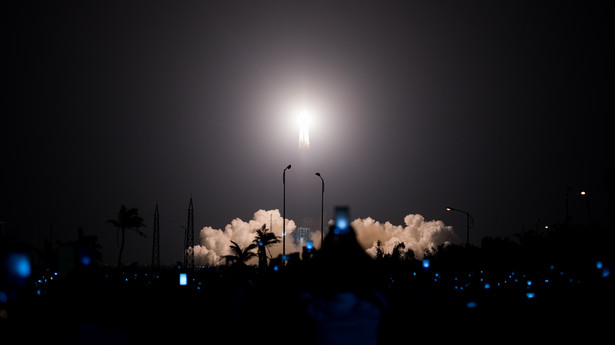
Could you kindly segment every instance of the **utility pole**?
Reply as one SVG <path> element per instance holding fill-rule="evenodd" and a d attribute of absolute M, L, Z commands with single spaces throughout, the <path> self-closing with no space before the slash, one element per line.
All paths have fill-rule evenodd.
<path fill-rule="evenodd" d="M 188 214 L 188 219 L 185 233 L 184 254 L 184 267 L 187 269 L 194 269 L 194 217 L 193 202 L 191 197 L 190 199 Z"/>
<path fill-rule="evenodd" d="M 152 261 L 151 266 L 153 270 L 158 270 L 160 267 L 160 252 L 159 229 L 159 213 L 158 204 L 156 204 L 154 216 L 153 242 L 152 255 Z"/>
<path fill-rule="evenodd" d="M 291 169 L 291 165 L 289 164 L 283 171 L 283 226 L 282 233 L 283 243 L 283 247 L 282 260 L 284 261 L 286 256 L 285 251 L 285 240 L 286 236 L 285 225 L 286 221 L 285 212 L 285 176 L 286 170 Z"/>

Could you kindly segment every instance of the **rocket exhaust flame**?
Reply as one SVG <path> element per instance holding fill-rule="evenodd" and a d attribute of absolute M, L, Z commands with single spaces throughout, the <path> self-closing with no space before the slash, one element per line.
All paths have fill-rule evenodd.
<path fill-rule="evenodd" d="M 305 148 L 309 150 L 309 129 L 308 131 L 309 119 L 308 112 L 304 107 L 298 114 L 297 118 L 299 125 L 299 149 Z"/>
<path fill-rule="evenodd" d="M 307 126 L 300 128 L 299 137 L 299 148 L 309 148 L 309 135 Z"/>

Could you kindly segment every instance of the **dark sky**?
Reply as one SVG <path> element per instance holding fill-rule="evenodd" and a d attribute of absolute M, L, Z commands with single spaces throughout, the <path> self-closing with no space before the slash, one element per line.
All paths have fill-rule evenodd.
<path fill-rule="evenodd" d="M 196 237 L 203 226 L 222 228 L 236 216 L 246 221 L 259 209 L 282 209 L 282 171 L 289 164 L 293 164 L 286 176 L 286 215 L 302 226 L 320 228 L 320 180 L 313 174 L 319 170 L 325 181 L 325 220 L 331 217 L 334 205 L 349 204 L 352 217 L 367 217 L 402 225 L 405 214 L 420 213 L 428 220 L 442 220 L 465 240 L 465 216 L 443 210 L 447 205 L 471 212 L 475 220 L 471 241 L 477 245 L 484 236 L 512 236 L 520 231 L 563 221 L 565 189 L 570 186 L 570 212 L 576 222 L 585 221 L 585 201 L 577 194 L 583 189 L 589 192 L 592 220 L 608 224 L 605 170 L 613 167 L 614 27 L 615 12 L 611 1 L 418 1 L 126 1 L 50 2 L 27 1 L 3 9 L 4 107 L 1 125 L 2 147 L 2 219 L 5 229 L 40 247 L 53 228 L 53 241 L 75 240 L 78 226 L 99 237 L 107 264 L 116 261 L 115 230 L 105 220 L 114 217 L 121 204 L 139 209 L 147 225 L 148 240 L 128 233 L 124 262 L 148 263 L 151 259 L 151 235 L 155 204 L 160 208 L 162 262 L 180 261 L 189 199 L 194 199 Z M 302 103 L 313 110 L 309 150 L 300 150 L 293 110 Z"/>

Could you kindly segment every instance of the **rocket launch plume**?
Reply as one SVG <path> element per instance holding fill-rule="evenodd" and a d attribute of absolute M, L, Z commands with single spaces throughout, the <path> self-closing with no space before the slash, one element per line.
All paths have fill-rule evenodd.
<path fill-rule="evenodd" d="M 384 253 L 391 253 L 396 245 L 402 241 L 405 245 L 404 251 L 412 250 L 418 259 L 422 259 L 425 253 L 442 244 L 446 245 L 458 240 L 451 226 L 446 226 L 443 222 L 438 220 L 426 221 L 422 215 L 416 214 L 409 214 L 404 219 L 405 225 L 394 225 L 389 222 L 381 223 L 369 217 L 364 219 L 358 218 L 351 223 L 356 232 L 358 241 L 368 254 L 375 257 L 377 248 L 377 242 L 380 241 Z M 266 228 L 271 229 L 275 235 L 281 238 L 282 228 L 282 218 L 279 210 L 257 210 L 250 221 L 244 221 L 239 218 L 234 219 L 222 230 L 206 226 L 200 230 L 200 244 L 194 246 L 195 261 L 196 265 L 208 265 L 215 266 L 222 264 L 221 257 L 230 254 L 231 240 L 237 243 L 241 248 L 245 248 L 254 240 L 257 230 L 265 224 Z M 286 245 L 286 253 L 301 252 L 302 248 L 287 238 Z M 282 253 L 282 243 L 270 247 L 269 256 L 274 258 Z M 315 230 L 307 241 L 313 241 L 316 248 L 320 248 L 320 233 Z M 297 228 L 295 221 L 287 219 L 286 224 L 287 237 Z M 257 264 L 255 259 L 247 264 Z"/>
<path fill-rule="evenodd" d="M 303 108 L 298 112 L 297 118 L 299 125 L 299 149 L 304 148 L 309 149 L 310 142 L 309 141 L 309 115 L 307 109 Z"/>
<path fill-rule="evenodd" d="M 242 248 L 244 248 L 251 244 L 256 235 L 256 230 L 261 228 L 263 224 L 281 239 L 282 231 L 282 217 L 279 210 L 261 210 L 254 213 L 253 218 L 247 222 L 237 218 L 233 219 L 230 224 L 227 224 L 223 230 L 213 228 L 209 226 L 204 227 L 199 233 L 200 241 L 200 245 L 195 245 L 194 251 L 195 257 L 195 263 L 198 265 L 210 265 L 215 266 L 222 263 L 221 258 L 225 255 L 230 254 L 230 250 L 231 240 L 235 242 Z M 282 244 L 269 247 L 270 250 L 269 257 L 276 257 L 282 253 Z M 295 230 L 296 226 L 293 220 L 286 219 L 286 230 L 287 238 Z M 296 247 L 292 241 L 286 241 L 286 250 L 290 253 L 298 251 L 301 249 Z M 256 258 L 253 262 L 248 262 L 248 264 L 256 264 Z"/>
<path fill-rule="evenodd" d="M 399 225 L 394 225 L 387 221 L 383 224 L 369 217 L 364 219 L 356 219 L 351 223 L 356 232 L 358 241 L 362 246 L 372 257 L 376 257 L 377 246 L 377 242 L 380 241 L 384 253 L 391 253 L 396 245 L 403 242 L 406 248 L 401 252 L 413 251 L 417 259 L 422 259 L 425 254 L 442 244 L 447 245 L 458 240 L 452 226 L 446 226 L 442 221 L 436 220 L 426 221 L 422 215 L 418 214 L 408 214 L 404 219 L 405 226 Z"/>

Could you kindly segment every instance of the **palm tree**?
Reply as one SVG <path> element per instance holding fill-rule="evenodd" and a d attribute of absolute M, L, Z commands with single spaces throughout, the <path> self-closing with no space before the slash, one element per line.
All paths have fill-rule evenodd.
<path fill-rule="evenodd" d="M 280 238 L 266 228 L 266 224 L 265 223 L 261 228 L 256 230 L 256 235 L 253 243 L 258 246 L 259 269 L 267 269 L 267 256 L 266 249 L 271 246 L 280 242 Z"/>
<path fill-rule="evenodd" d="M 117 240 L 117 235 L 121 230 L 121 243 L 118 239 L 118 245 L 120 249 L 118 257 L 118 267 L 122 266 L 121 265 L 121 260 L 124 248 L 125 238 L 125 234 L 126 230 L 134 230 L 142 237 L 146 237 L 145 233 L 139 229 L 146 226 L 143 222 L 143 218 L 138 215 L 138 208 L 133 208 L 127 209 L 123 204 L 119 211 L 116 219 L 109 219 L 107 222 L 111 224 L 117 228 L 116 238 Z"/>
<path fill-rule="evenodd" d="M 246 262 L 258 255 L 250 250 L 254 249 L 257 245 L 253 242 L 244 249 L 240 249 L 242 248 L 235 242 L 231 240 L 231 244 L 230 248 L 232 254 L 223 256 L 228 261 L 232 261 L 240 265 L 245 266 Z"/>

